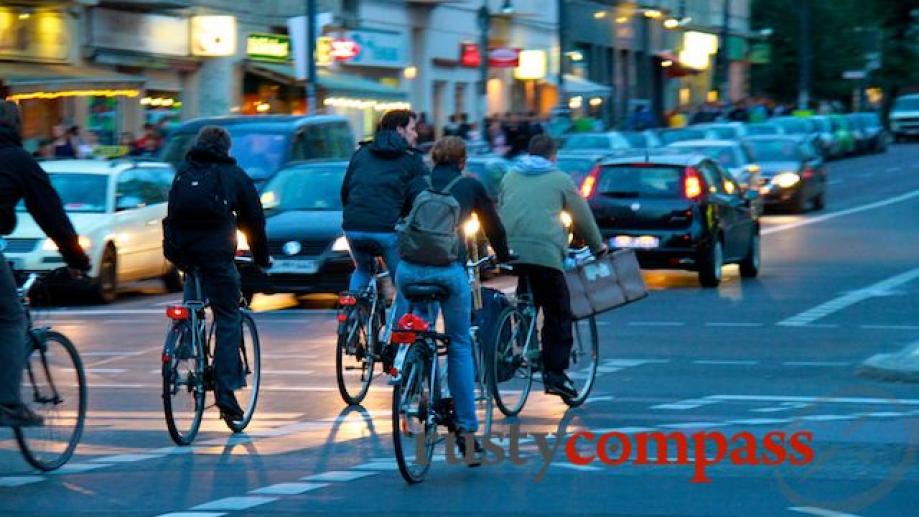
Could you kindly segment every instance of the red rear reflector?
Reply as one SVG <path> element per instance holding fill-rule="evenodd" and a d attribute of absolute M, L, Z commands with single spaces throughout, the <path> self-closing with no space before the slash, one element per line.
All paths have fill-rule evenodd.
<path fill-rule="evenodd" d="M 337 318 L 338 322 L 343 323 L 347 321 L 347 315 L 344 313 L 338 313 Z"/>
<path fill-rule="evenodd" d="M 595 166 L 581 184 L 580 191 L 581 196 L 587 199 L 591 198 L 594 195 L 599 174 L 600 169 L 599 166 Z"/>
<path fill-rule="evenodd" d="M 357 304 L 356 298 L 352 295 L 341 295 L 339 298 L 339 304 L 342 306 L 353 306 Z"/>
<path fill-rule="evenodd" d="M 166 314 L 169 319 L 176 320 L 184 320 L 188 319 L 189 315 L 189 311 L 187 307 L 178 305 L 180 306 L 167 306 L 166 310 Z"/>
<path fill-rule="evenodd" d="M 702 195 L 703 189 L 703 184 L 699 173 L 695 168 L 688 167 L 685 172 L 684 179 L 684 195 L 689 199 L 693 200 L 698 198 Z"/>
<path fill-rule="evenodd" d="M 162 362 L 162 363 L 167 364 L 171 363 L 171 356 L 168 354 L 163 353 L 161 358 Z"/>
<path fill-rule="evenodd" d="M 391 338 L 391 342 L 397 344 L 411 344 L 415 342 L 417 338 L 415 332 L 400 330 L 393 332 Z"/>
<path fill-rule="evenodd" d="M 391 367 L 389 371 L 389 375 L 393 377 L 397 377 L 399 373 L 398 369 L 395 368 L 395 367 Z"/>

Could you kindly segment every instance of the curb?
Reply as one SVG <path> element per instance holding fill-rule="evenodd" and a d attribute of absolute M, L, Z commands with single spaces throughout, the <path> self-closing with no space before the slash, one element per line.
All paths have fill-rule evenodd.
<path fill-rule="evenodd" d="M 877 354 L 864 361 L 858 368 L 858 374 L 865 376 L 883 380 L 904 382 L 919 383 L 919 342 L 914 342 L 907 346 L 899 352 L 893 353 Z"/>

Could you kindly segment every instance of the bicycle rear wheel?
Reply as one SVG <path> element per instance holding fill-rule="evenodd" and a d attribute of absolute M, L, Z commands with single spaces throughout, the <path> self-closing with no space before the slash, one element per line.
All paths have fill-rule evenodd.
<path fill-rule="evenodd" d="M 573 323 L 573 332 L 574 342 L 570 353 L 568 375 L 578 393 L 576 398 L 563 398 L 564 402 L 571 407 L 579 407 L 588 398 L 596 377 L 599 357 L 599 341 L 596 321 L 593 316 Z"/>
<path fill-rule="evenodd" d="M 81 361 L 73 344 L 62 334 L 52 331 L 30 334 L 40 340 L 29 354 L 24 374 L 22 401 L 44 418 L 44 425 L 37 427 L 15 428 L 14 432 L 24 457 L 31 466 L 43 471 L 49 471 L 59 468 L 69 460 L 78 445 L 84 427 L 87 404 L 87 392 L 85 375 Z"/>
<path fill-rule="evenodd" d="M 226 420 L 228 427 L 235 433 L 243 431 L 249 424 L 254 414 L 258 399 L 260 383 L 260 343 L 256 325 L 251 315 L 244 311 L 241 315 L 242 321 L 241 341 L 239 350 L 242 373 L 244 377 L 243 385 L 235 391 L 236 397 L 243 410 L 243 417 L 239 420 Z"/>
<path fill-rule="evenodd" d="M 375 358 L 371 345 L 371 339 L 367 327 L 366 310 L 359 307 L 354 307 L 347 313 L 348 319 L 341 327 L 337 340 L 336 351 L 336 376 L 339 392 L 344 402 L 350 405 L 359 405 L 366 396 L 373 377 Z"/>
<path fill-rule="evenodd" d="M 162 359 L 163 400 L 165 419 L 169 433 L 174 442 L 179 445 L 189 445 L 194 439 L 200 426 L 205 407 L 205 395 L 203 354 L 200 347 L 193 346 L 191 326 L 186 322 L 174 325 L 167 336 Z"/>
<path fill-rule="evenodd" d="M 507 307 L 499 317 L 495 342 L 491 351 L 491 367 L 489 375 L 495 402 L 501 412 L 506 416 L 511 417 L 519 414 L 525 404 L 533 383 L 533 365 L 528 358 L 534 354 L 529 354 L 530 350 L 537 346 L 535 336 L 528 341 L 529 321 L 516 307 Z"/>
<path fill-rule="evenodd" d="M 393 439 L 396 458 L 401 475 L 410 484 L 422 482 L 430 466 L 436 441 L 436 425 L 432 421 L 429 408 L 433 399 L 430 390 L 430 363 L 414 350 L 406 357 L 402 373 L 402 381 L 394 386 L 393 392 L 392 413 Z"/>

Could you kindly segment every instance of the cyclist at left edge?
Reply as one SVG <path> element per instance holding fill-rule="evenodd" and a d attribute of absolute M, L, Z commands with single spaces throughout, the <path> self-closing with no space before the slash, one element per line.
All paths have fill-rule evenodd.
<path fill-rule="evenodd" d="M 90 269 L 90 260 L 79 245 L 78 237 L 48 176 L 28 152 L 21 147 L 21 118 L 17 104 L 10 101 L 0 101 L 0 235 L 9 235 L 16 227 L 15 207 L 23 198 L 27 210 L 41 228 L 56 244 L 73 277 L 80 277 Z M 7 262 L 0 248 L 0 427 L 21 427 L 42 425 L 42 418 L 29 409 L 20 399 L 20 387 L 26 352 L 26 317 L 17 295 L 17 285 Z"/>

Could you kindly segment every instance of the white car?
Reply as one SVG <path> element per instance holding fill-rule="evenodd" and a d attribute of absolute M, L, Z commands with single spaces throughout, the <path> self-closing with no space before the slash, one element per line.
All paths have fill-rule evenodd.
<path fill-rule="evenodd" d="M 919 135 L 919 94 L 899 96 L 894 103 L 889 116 L 891 132 L 893 133 L 896 142 L 898 142 L 907 137 Z"/>
<path fill-rule="evenodd" d="M 175 171 L 170 164 L 156 162 L 78 160 L 40 161 L 62 200 L 66 211 L 79 237 L 79 242 L 91 260 L 92 266 L 89 276 L 93 293 L 98 300 L 108 303 L 115 299 L 119 283 L 162 277 L 169 290 L 178 289 L 182 284 L 177 270 L 163 257 L 162 240 L 162 220 L 167 214 L 167 198 Z M 5 255 L 16 271 L 39 272 L 54 270 L 65 265 L 56 245 L 44 234 L 21 202 L 17 207 L 17 228 L 6 239 Z"/>

